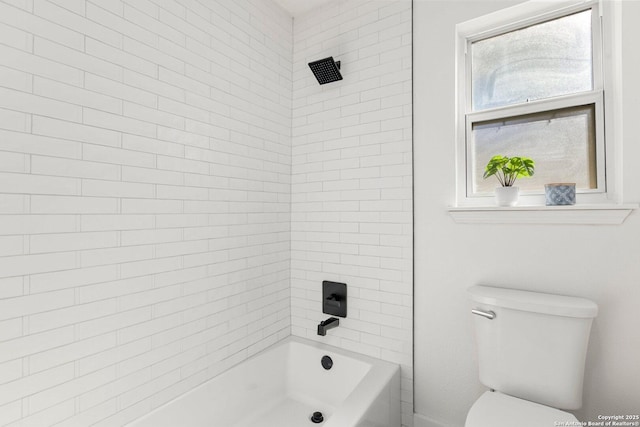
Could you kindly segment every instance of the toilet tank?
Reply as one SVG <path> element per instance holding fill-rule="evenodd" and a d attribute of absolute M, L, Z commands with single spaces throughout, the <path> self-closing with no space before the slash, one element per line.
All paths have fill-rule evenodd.
<path fill-rule="evenodd" d="M 560 409 L 579 409 L 582 405 L 582 392 L 585 361 L 591 325 L 598 312 L 598 307 L 593 301 L 580 298 L 485 286 L 474 286 L 469 289 L 474 310 L 495 313 L 495 318 L 490 319 L 481 315 L 473 315 L 477 343 L 480 381 L 486 386 L 509 395 Z"/>

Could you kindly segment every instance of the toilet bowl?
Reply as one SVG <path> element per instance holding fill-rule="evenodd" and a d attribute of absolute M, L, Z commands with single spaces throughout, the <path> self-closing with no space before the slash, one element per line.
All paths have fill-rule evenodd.
<path fill-rule="evenodd" d="M 578 421 L 572 414 L 550 407 L 514 397 L 498 392 L 487 391 L 474 403 L 467 416 L 465 427 L 544 427 L 577 426 Z"/>
<path fill-rule="evenodd" d="M 468 290 L 471 297 L 476 339 L 480 382 L 491 390 L 482 394 L 468 412 L 465 427 L 552 427 L 581 425 L 573 415 L 563 410 L 579 409 L 582 405 L 582 392 L 585 360 L 592 321 L 597 315 L 598 307 L 594 302 L 581 298 L 485 286 L 473 286 Z"/>

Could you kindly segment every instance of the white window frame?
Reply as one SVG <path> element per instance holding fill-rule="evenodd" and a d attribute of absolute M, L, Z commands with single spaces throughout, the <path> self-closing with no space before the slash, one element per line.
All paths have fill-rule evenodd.
<path fill-rule="evenodd" d="M 475 122 L 504 117 L 507 110 L 509 116 L 521 115 L 587 104 L 595 104 L 597 189 L 579 191 L 578 204 L 588 205 L 620 202 L 620 196 L 617 192 L 614 145 L 615 133 L 613 112 L 603 106 L 611 100 L 607 92 L 615 93 L 612 76 L 616 75 L 615 58 L 608 58 L 603 55 L 603 45 L 610 36 L 613 40 L 613 25 L 603 25 L 603 5 L 598 0 L 545 2 L 531 1 L 456 25 L 456 110 L 456 206 L 494 206 L 492 194 L 470 195 L 473 176 L 469 165 L 471 125 Z M 525 103 L 473 112 L 471 96 L 471 62 L 468 54 L 470 44 L 476 41 L 575 13 L 592 8 L 593 91 L 532 101 Z M 520 205 L 543 206 L 545 202 L 543 190 L 539 192 L 525 193 L 520 196 Z M 607 26 L 610 30 L 608 34 L 603 34 Z"/>

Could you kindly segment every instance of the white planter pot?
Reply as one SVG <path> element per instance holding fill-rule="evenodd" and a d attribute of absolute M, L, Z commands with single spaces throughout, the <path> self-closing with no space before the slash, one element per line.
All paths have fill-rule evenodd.
<path fill-rule="evenodd" d="M 518 203 L 519 187 L 496 187 L 495 192 L 495 196 L 496 204 L 503 207 L 514 206 Z"/>

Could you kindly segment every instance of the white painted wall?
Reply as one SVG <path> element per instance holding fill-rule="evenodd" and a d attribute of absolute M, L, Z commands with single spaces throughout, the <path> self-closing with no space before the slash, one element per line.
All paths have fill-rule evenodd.
<path fill-rule="evenodd" d="M 140 416 L 290 333 L 289 284 L 292 18 L 271 1 L 109 0 L 12 0 L 0 3 L 0 425 L 115 426 Z"/>
<path fill-rule="evenodd" d="M 456 225 L 446 211 L 455 202 L 454 139 L 454 24 L 515 4 L 519 1 L 439 1 L 417 0 L 414 11 L 415 217 L 415 409 L 421 426 L 462 426 L 469 408 L 484 389 L 477 379 L 476 359 L 466 289 L 475 284 L 496 284 L 501 286 L 580 296 L 592 299 L 600 305 L 600 313 L 593 326 L 585 376 L 583 408 L 575 413 L 581 420 L 596 421 L 598 415 L 637 414 L 639 410 L 640 374 L 638 359 L 640 352 L 640 284 L 637 279 L 640 275 L 640 215 L 635 211 L 622 226 L 490 225 Z M 635 125 L 640 111 L 640 54 L 636 46 L 640 36 L 640 1 L 623 1 L 622 6 L 623 107 L 622 138 L 616 142 L 623 151 L 624 201 L 637 203 L 640 199 L 640 171 L 635 164 L 640 155 L 640 129 Z M 516 239 L 523 243 L 515 249 L 503 250 L 496 239 Z"/>
<path fill-rule="evenodd" d="M 411 72 L 411 1 L 339 0 L 294 19 L 292 195 L 292 257 L 291 305 L 293 334 L 402 364 L 403 425 L 412 425 L 412 222 L 411 143 L 412 139 Z M 328 317 L 321 309 L 321 285 L 323 280 L 347 282 L 349 298 L 348 317 L 340 320 L 340 326 L 323 337 L 317 335 L 317 324 Z M 344 80 L 319 86 L 307 64 L 328 56 L 341 61 Z"/>

